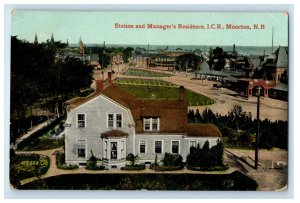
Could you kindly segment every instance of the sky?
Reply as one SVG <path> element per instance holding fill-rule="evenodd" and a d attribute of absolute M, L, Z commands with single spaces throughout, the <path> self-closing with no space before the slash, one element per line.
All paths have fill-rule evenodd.
<path fill-rule="evenodd" d="M 137 12 L 85 11 L 44 11 L 14 10 L 11 15 L 11 35 L 32 42 L 36 33 L 40 42 L 50 39 L 52 32 L 56 41 L 59 41 L 73 43 L 78 43 L 80 37 L 85 44 L 101 44 L 105 41 L 106 44 L 135 44 L 170 45 L 231 45 L 235 44 L 238 46 L 272 46 L 272 29 L 274 26 L 274 46 L 288 46 L 288 14 L 280 12 L 267 13 L 263 12 L 258 13 L 252 12 L 245 13 L 231 12 Z M 177 29 L 170 29 L 164 30 L 160 29 L 132 28 L 115 28 L 115 23 L 133 25 L 154 24 L 165 25 L 175 25 Z M 203 25 L 206 29 L 178 29 L 178 24 L 182 24 L 187 25 L 191 24 L 198 25 Z M 226 29 L 227 24 L 238 25 L 249 25 L 252 29 Z M 213 26 L 219 24 L 225 29 L 208 29 L 206 25 Z M 253 24 L 264 25 L 266 29 L 253 29 Z"/>

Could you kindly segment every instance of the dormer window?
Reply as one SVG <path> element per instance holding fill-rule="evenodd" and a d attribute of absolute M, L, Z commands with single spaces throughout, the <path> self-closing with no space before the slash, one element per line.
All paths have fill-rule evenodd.
<path fill-rule="evenodd" d="M 144 118 L 144 131 L 159 131 L 159 118 L 157 117 L 147 117 L 149 118 Z"/>
<path fill-rule="evenodd" d="M 85 114 L 77 114 L 77 127 L 80 128 L 85 128 L 86 124 L 85 118 Z"/>

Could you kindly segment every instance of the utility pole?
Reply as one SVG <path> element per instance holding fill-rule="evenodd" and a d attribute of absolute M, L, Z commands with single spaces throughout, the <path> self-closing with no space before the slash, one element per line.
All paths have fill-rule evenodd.
<path fill-rule="evenodd" d="M 259 118 L 260 102 L 260 87 L 258 87 L 257 102 L 257 129 L 255 145 L 255 168 L 257 171 L 258 167 L 258 159 L 259 143 Z"/>

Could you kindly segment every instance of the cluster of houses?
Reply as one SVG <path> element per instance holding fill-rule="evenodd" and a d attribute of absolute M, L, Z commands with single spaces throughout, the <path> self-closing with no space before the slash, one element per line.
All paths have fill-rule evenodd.
<path fill-rule="evenodd" d="M 224 57 L 225 64 L 221 71 L 214 70 L 214 64 L 216 64 L 218 59 L 214 59 L 210 68 L 208 54 L 204 52 L 200 53 L 179 50 L 159 52 L 154 52 L 150 50 L 141 53 L 137 60 L 142 60 L 143 67 L 166 67 L 170 70 L 181 69 L 189 72 L 193 69 L 194 79 L 207 80 L 212 80 L 220 83 L 220 87 L 224 86 L 230 88 L 247 97 L 255 95 L 259 93 L 264 96 L 288 101 L 288 47 L 279 47 L 275 52 L 270 55 L 252 55 L 246 56 L 238 55 L 238 53 L 235 49 L 235 45 L 233 45 L 233 50 L 224 52 L 225 59 Z M 182 63 L 181 59 L 185 57 L 187 63 Z M 194 61 L 196 55 L 200 57 L 200 60 Z"/>

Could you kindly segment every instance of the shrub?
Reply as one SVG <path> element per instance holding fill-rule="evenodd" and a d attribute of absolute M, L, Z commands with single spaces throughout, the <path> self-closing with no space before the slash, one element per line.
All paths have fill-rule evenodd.
<path fill-rule="evenodd" d="M 139 159 L 138 155 L 136 155 L 136 156 L 131 153 L 129 154 L 128 154 L 127 158 L 125 159 L 131 163 L 131 165 L 134 165 L 137 160 Z"/>
<path fill-rule="evenodd" d="M 139 164 L 137 165 L 127 165 L 123 167 L 121 167 L 121 170 L 144 170 L 146 168 L 145 165 L 146 164 Z"/>
<path fill-rule="evenodd" d="M 77 169 L 78 167 L 78 165 L 66 165 L 65 162 L 65 154 L 60 152 L 56 154 L 56 162 L 57 168 L 65 170 L 70 170 Z"/>
<path fill-rule="evenodd" d="M 94 155 L 91 149 L 91 155 L 88 161 L 87 160 L 87 165 L 86 169 L 89 170 L 104 170 L 105 168 L 105 167 L 101 165 L 99 167 L 97 164 L 97 159 Z"/>
<path fill-rule="evenodd" d="M 181 166 L 183 164 L 182 161 L 183 159 L 181 155 L 177 154 L 165 153 L 165 155 L 163 161 L 164 166 Z"/>
<path fill-rule="evenodd" d="M 169 166 L 159 165 L 151 164 L 150 166 L 150 170 L 151 169 L 155 171 L 163 171 L 161 172 L 166 171 L 172 171 L 179 170 L 183 169 L 184 166 L 183 165 L 175 166 Z"/>
<path fill-rule="evenodd" d="M 223 164 L 223 146 L 222 142 L 218 141 L 217 145 L 212 147 L 213 148 L 209 148 L 209 143 L 207 140 L 202 148 L 199 147 L 195 148 L 192 149 L 191 152 L 187 157 L 187 162 L 188 168 L 195 167 L 199 167 L 197 168 L 201 169 L 208 168 L 206 169 L 212 168 L 218 166 L 222 166 Z"/>

